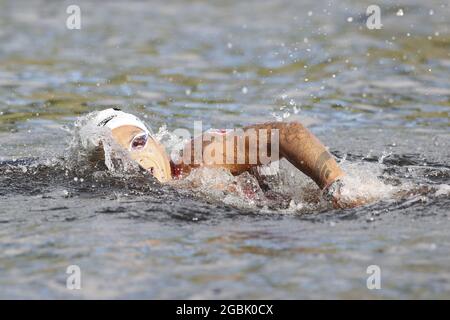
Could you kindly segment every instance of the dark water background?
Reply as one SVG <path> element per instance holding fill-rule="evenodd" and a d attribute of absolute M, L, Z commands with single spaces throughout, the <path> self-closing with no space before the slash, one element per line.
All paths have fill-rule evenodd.
<path fill-rule="evenodd" d="M 450 162 L 449 116 L 450 100 L 450 9 L 448 1 L 380 1 L 382 30 L 367 30 L 364 16 L 370 1 L 76 1 L 82 12 L 82 30 L 68 30 L 65 25 L 67 1 L 0 1 L 0 244 L 0 298 L 439 298 L 450 298 Z M 235 197 L 228 201 L 206 191 L 157 185 L 141 175 L 123 176 L 85 169 L 67 160 L 73 121 L 88 112 L 118 106 L 143 118 L 156 130 L 166 124 L 168 131 L 180 127 L 192 129 L 194 120 L 202 120 L 204 127 L 226 128 L 281 118 L 302 121 L 327 144 L 359 182 L 367 181 L 368 194 L 387 194 L 368 205 L 355 209 L 337 210 L 301 201 L 306 210 L 266 210 L 257 204 L 244 207 Z M 82 270 L 82 291 L 66 290 L 66 267 L 75 264 Z M 366 268 L 374 263 L 382 270 L 382 290 L 368 290 Z M 288 187 L 295 190 L 296 183 L 305 184 L 305 178 L 296 176 Z M 405 193 L 400 197 L 385 193 L 393 186 Z"/>

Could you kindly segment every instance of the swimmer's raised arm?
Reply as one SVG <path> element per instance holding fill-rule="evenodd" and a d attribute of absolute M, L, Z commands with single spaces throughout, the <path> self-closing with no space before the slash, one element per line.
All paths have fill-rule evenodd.
<path fill-rule="evenodd" d="M 265 124 L 250 127 L 257 129 L 262 128 L 270 131 L 274 129 L 278 130 L 279 134 L 279 146 L 280 156 L 287 160 L 309 177 L 322 189 L 326 188 L 339 178 L 343 176 L 344 173 L 332 156 L 316 136 L 315 136 L 299 122 L 273 122 Z"/>
<path fill-rule="evenodd" d="M 267 151 L 272 159 L 275 152 L 279 152 L 277 159 L 284 158 L 308 176 L 322 189 L 326 188 L 344 174 L 332 156 L 325 147 L 311 132 L 298 122 L 271 122 L 269 123 L 248 126 L 244 128 L 240 136 L 232 135 L 233 147 L 229 146 L 231 133 L 206 133 L 201 137 L 195 139 L 185 148 L 185 152 L 189 149 L 191 155 L 189 168 L 200 165 L 214 167 L 222 167 L 228 169 L 234 174 L 239 174 L 250 169 L 251 167 L 266 164 L 260 156 L 260 147 Z M 245 148 L 240 148 L 235 139 L 245 138 Z M 256 135 L 257 142 L 256 147 L 252 147 L 251 137 Z M 278 149 L 274 145 L 274 140 L 278 135 Z M 202 164 L 194 164 L 196 159 L 202 158 Z M 233 161 L 227 161 L 227 156 L 230 156 L 231 149 Z M 208 161 L 212 152 L 215 161 Z M 199 142 L 202 148 L 194 148 Z M 201 154 L 197 153 L 200 149 Z"/>

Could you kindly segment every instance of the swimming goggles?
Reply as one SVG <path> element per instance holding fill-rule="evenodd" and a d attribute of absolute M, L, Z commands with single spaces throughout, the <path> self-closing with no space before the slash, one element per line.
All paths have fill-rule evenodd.
<path fill-rule="evenodd" d="M 149 133 L 145 132 L 144 133 L 140 133 L 135 136 L 132 140 L 130 144 L 129 150 L 132 151 L 138 151 L 143 150 L 146 146 L 148 142 L 149 137 Z"/>

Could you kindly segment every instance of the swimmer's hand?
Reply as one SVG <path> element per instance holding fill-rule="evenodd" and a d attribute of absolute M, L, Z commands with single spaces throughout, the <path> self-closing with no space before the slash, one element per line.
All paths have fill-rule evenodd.
<path fill-rule="evenodd" d="M 354 208 L 363 205 L 371 201 L 369 199 L 359 198 L 350 198 L 343 196 L 342 192 L 345 187 L 343 182 L 339 178 L 330 185 L 322 190 L 322 195 L 325 200 L 331 202 L 336 210 L 337 209 Z"/>

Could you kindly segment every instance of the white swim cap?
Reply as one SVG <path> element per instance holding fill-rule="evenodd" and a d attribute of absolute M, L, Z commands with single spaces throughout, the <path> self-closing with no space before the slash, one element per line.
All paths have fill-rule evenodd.
<path fill-rule="evenodd" d="M 94 119 L 95 124 L 100 127 L 106 127 L 112 130 L 122 126 L 129 125 L 137 127 L 149 134 L 152 133 L 141 120 L 135 116 L 131 114 L 123 112 L 119 109 L 114 108 L 110 108 L 99 112 Z"/>

